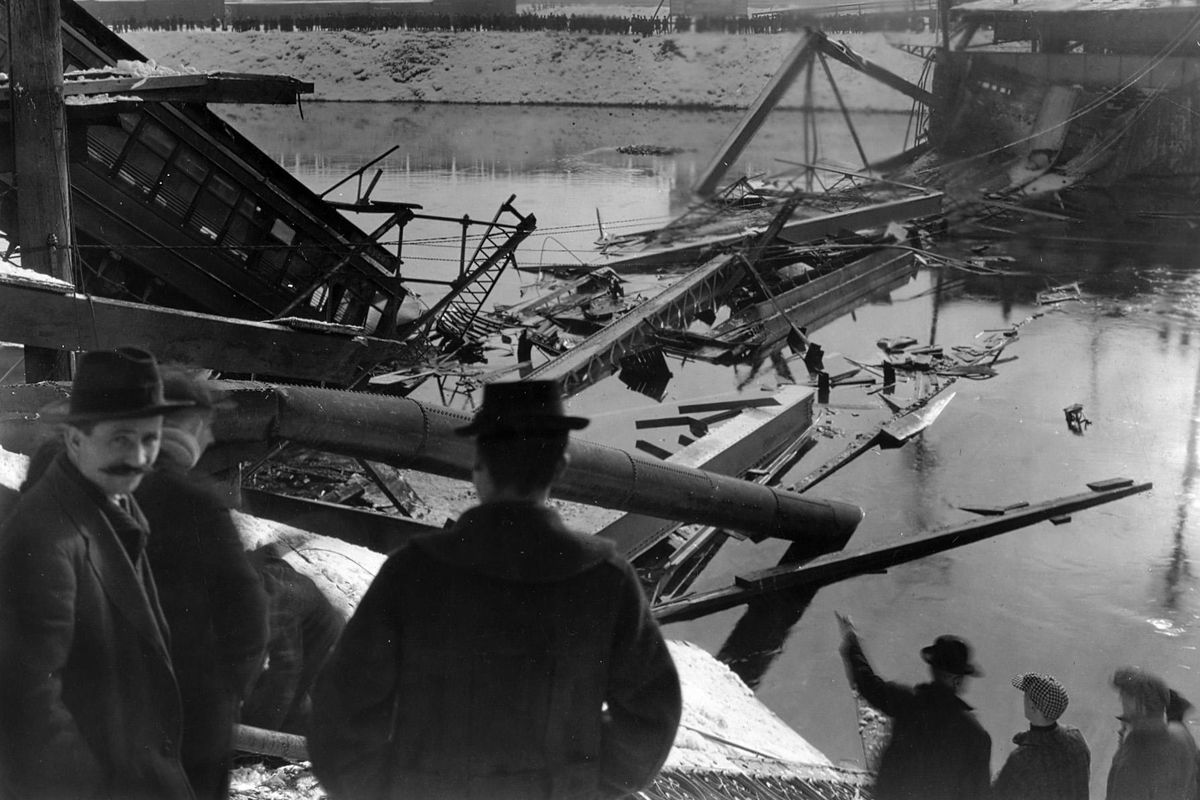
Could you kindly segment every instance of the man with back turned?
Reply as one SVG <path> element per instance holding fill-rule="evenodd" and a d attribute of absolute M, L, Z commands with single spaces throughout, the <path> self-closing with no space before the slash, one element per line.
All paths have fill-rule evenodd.
<path fill-rule="evenodd" d="M 939 636 L 932 645 L 922 648 L 921 655 L 929 667 L 931 681 L 913 686 L 883 680 L 873 671 L 865 656 L 853 623 L 847 617 L 837 616 L 843 637 L 841 652 L 854 687 L 866 702 L 891 718 L 893 733 L 881 756 L 873 796 L 881 800 L 982 800 L 989 795 L 991 739 L 960 696 L 969 677 L 983 674 L 971 660 L 970 647 L 957 636 Z"/>
<path fill-rule="evenodd" d="M 480 412 L 458 433 L 477 437 L 473 477 L 480 502 L 447 531 L 420 536 L 389 558 L 364 596 L 317 683 L 309 742 L 315 772 L 333 799 L 401 797 L 423 800 L 576 800 L 623 796 L 651 782 L 670 751 L 682 707 L 678 675 L 632 568 L 607 541 L 570 532 L 547 503 L 551 485 L 567 466 L 568 433 L 587 424 L 584 418 L 565 416 L 556 383 L 534 381 L 487 384 Z"/>
<path fill-rule="evenodd" d="M 157 456 L 164 412 L 190 403 L 165 401 L 155 359 L 143 350 L 124 348 L 83 354 L 64 417 L 64 449 L 24 493 L 0 531 L 0 797 L 17 799 L 112 798 L 122 800 L 184 800 L 193 797 L 180 761 L 181 712 L 179 694 L 168 651 L 168 635 L 145 551 L 147 524 L 131 495 Z"/>

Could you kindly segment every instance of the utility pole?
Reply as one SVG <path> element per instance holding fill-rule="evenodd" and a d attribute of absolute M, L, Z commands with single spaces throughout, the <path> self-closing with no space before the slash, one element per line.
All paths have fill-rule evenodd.
<path fill-rule="evenodd" d="M 63 97 L 63 59 L 60 0 L 1 0 L 7 7 L 13 152 L 18 200 L 18 243 L 22 266 L 74 284 L 69 176 L 67 162 L 67 135 Z M 27 382 L 70 379 L 69 349 L 25 347 L 25 375 Z"/>

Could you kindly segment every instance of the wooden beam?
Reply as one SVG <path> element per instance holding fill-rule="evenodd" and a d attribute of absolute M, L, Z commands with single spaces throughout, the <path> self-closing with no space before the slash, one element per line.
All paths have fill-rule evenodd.
<path fill-rule="evenodd" d="M 11 0 L 6 4 L 8 42 L 21 44 L 9 48 L 10 84 L 17 100 L 12 103 L 13 161 L 17 165 L 16 182 L 19 194 L 17 237 L 23 266 L 73 285 L 71 204 L 67 160 L 67 135 L 63 101 L 63 64 L 60 7 L 56 0 Z M 25 378 L 29 382 L 70 378 L 69 361 L 54 348 L 42 349 L 27 348 L 25 355 Z"/>
<path fill-rule="evenodd" d="M 244 320 L 30 287 L 0 281 L 0 340 L 65 351 L 132 345 L 147 348 L 162 361 L 175 361 L 224 371 L 345 384 L 354 378 L 359 365 L 399 353 L 404 348 L 401 342 L 342 334 L 295 330 L 283 325 Z"/>
<path fill-rule="evenodd" d="M 314 84 L 284 76 L 235 73 L 219 73 L 152 76 L 143 76 L 109 73 L 71 73 L 62 85 L 62 96 L 68 104 L 72 98 L 91 98 L 106 95 L 113 96 L 113 101 L 135 99 L 147 102 L 250 103 L 279 104 L 293 104 L 300 95 L 314 91 Z M 7 105 L 12 100 L 12 86 L 0 84 L 0 105 Z"/>
<path fill-rule="evenodd" d="M 841 42 L 831 42 L 822 33 L 815 45 L 823 53 L 838 61 L 931 108 L 938 106 L 937 97 L 921 87 L 866 59 Z"/>
<path fill-rule="evenodd" d="M 792 83 L 795 77 L 811 58 L 815 34 L 807 29 L 801 40 L 788 55 L 780 67 L 760 93 L 746 114 L 722 145 L 714 158 L 701 174 L 694 187 L 694 192 L 702 196 L 710 196 L 732 163 L 737 159 Z"/>
<path fill-rule="evenodd" d="M 824 585 L 871 572 L 875 572 L 1077 511 L 1147 491 L 1153 487 L 1149 482 L 1137 484 L 1124 479 L 1120 485 L 1110 489 L 1096 490 L 1030 505 L 1004 514 L 946 527 L 937 532 L 900 543 L 822 556 L 801 565 L 786 565 L 738 576 L 732 586 L 693 595 L 654 606 L 653 612 L 660 623 L 688 620 L 744 604 L 753 597 L 772 591 L 804 585 Z"/>

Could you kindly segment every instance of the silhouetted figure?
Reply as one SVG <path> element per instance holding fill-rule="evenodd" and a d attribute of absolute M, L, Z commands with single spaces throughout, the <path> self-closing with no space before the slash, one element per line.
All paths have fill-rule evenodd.
<path fill-rule="evenodd" d="M 1089 794 L 1090 752 L 1080 731 L 1072 726 L 1060 725 L 1057 721 L 1068 706 L 1069 697 L 1061 683 L 1052 676 L 1026 672 L 1013 678 L 1013 686 L 1023 692 L 1025 717 L 1030 723 L 1029 729 L 1015 735 L 1012 740 L 1018 747 L 1008 757 L 993 785 L 992 800 L 1088 800 Z"/>
<path fill-rule="evenodd" d="M 1107 800 L 1146 800 L 1163 798 L 1190 800 L 1195 796 L 1197 779 L 1197 746 L 1183 722 L 1167 719 L 1167 710 L 1171 700 L 1170 690 L 1161 679 L 1136 667 L 1122 667 L 1113 674 L 1112 684 L 1119 694 L 1122 712 L 1118 718 L 1122 723 L 1119 744 L 1111 765 L 1107 781 Z M 1177 701 L 1174 709 L 1179 710 L 1181 704 Z"/>
<path fill-rule="evenodd" d="M 843 641 L 840 650 L 852 683 L 864 700 L 892 719 L 892 735 L 881 756 L 873 796 L 879 800 L 971 800 L 989 796 L 991 738 L 979 724 L 971 708 L 959 698 L 968 677 L 983 674 L 971 661 L 968 643 L 955 636 L 939 636 L 933 644 L 920 650 L 923 660 L 929 665 L 932 681 L 912 687 L 883 680 L 871 668 L 863 652 L 856 630 L 849 619 L 838 615 Z"/>
<path fill-rule="evenodd" d="M 194 406 L 166 415 L 156 466 L 135 493 L 151 528 L 147 549 L 158 586 L 163 612 L 171 632 L 170 651 L 183 705 L 182 761 L 198 800 L 221 800 L 228 796 L 233 729 L 239 718 L 239 710 L 262 666 L 267 642 L 267 600 L 260 579 L 248 560 L 232 516 L 228 499 L 210 480 L 191 471 L 212 441 L 211 419 L 217 401 L 203 379 L 169 373 L 163 378 L 166 399 L 191 401 Z"/>
<path fill-rule="evenodd" d="M 248 557 L 260 575 L 268 600 L 268 620 L 269 636 L 266 665 L 243 706 L 242 719 L 248 725 L 302 735 L 308 734 L 312 710 L 311 689 L 344 626 L 342 617 L 312 579 L 296 570 L 283 557 L 285 550 L 281 545 L 271 544 L 252 551 Z"/>
<path fill-rule="evenodd" d="M 420 536 L 388 558 L 359 605 L 317 685 L 309 744 L 316 776 L 336 800 L 375 797 L 470 800 L 597 799 L 634 793 L 654 779 L 672 745 L 682 706 L 677 673 L 634 571 L 608 541 L 571 532 L 547 504 L 551 484 L 567 466 L 568 432 L 587 425 L 587 419 L 564 416 L 557 384 L 546 381 L 486 384 L 480 412 L 459 433 L 477 437 L 473 476 L 480 502 L 447 531 Z"/>

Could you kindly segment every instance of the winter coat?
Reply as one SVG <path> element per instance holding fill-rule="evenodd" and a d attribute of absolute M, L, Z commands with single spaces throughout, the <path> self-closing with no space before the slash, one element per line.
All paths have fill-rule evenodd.
<path fill-rule="evenodd" d="M 303 735 L 308 731 L 311 714 L 310 691 L 320 669 L 329 655 L 345 624 L 344 618 L 311 578 L 297 571 L 280 555 L 274 543 L 253 551 L 249 557 L 261 579 L 269 601 L 269 636 L 267 667 L 260 675 L 242 709 L 242 718 L 249 725 Z"/>
<path fill-rule="evenodd" d="M 876 800 L 972 800 L 986 798 L 990 789 L 990 737 L 976 719 L 971 708 L 948 687 L 935 683 L 922 684 L 912 687 L 883 680 L 875 674 L 866 659 L 857 638 L 851 637 L 843 647 L 843 655 L 857 689 L 865 701 L 892 719 L 891 737 L 881 756 L 874 791 Z"/>
<path fill-rule="evenodd" d="M 1013 741 L 1018 747 L 1008 757 L 993 785 L 992 800 L 1089 800 L 1090 752 L 1080 731 L 1075 727 L 1053 724 L 1045 727 L 1033 727 L 1014 736 Z"/>
<path fill-rule="evenodd" d="M 450 531 L 420 536 L 389 558 L 364 596 L 318 681 L 309 744 L 315 772 L 334 799 L 584 800 L 632 793 L 653 780 L 671 748 L 681 712 L 681 694 L 676 670 L 633 570 L 607 540 L 570 533 L 551 509 L 527 503 L 492 503 L 469 510 Z"/>
<path fill-rule="evenodd" d="M 1196 790 L 1197 772 L 1197 747 L 1185 726 L 1178 722 L 1169 722 L 1159 726 L 1133 728 L 1124 735 L 1113 758 L 1107 782 L 1107 800 L 1191 800 Z"/>
<path fill-rule="evenodd" d="M 179 759 L 181 716 L 179 695 L 170 662 L 164 621 L 146 557 L 133 561 L 103 510 L 109 501 L 61 454 L 20 500 L 0 531 L 0 796 L 14 800 L 98 798 L 117 800 L 180 800 L 193 797 Z"/>
<path fill-rule="evenodd" d="M 147 550 L 153 568 L 163 612 L 171 631 L 171 655 L 183 702 L 184 722 L 182 760 L 198 798 L 225 798 L 232 755 L 232 731 L 238 719 L 238 709 L 263 664 L 267 637 L 267 600 L 259 576 L 249 563 L 226 501 L 202 479 L 165 463 L 160 455 L 157 470 L 145 478 L 134 494 L 151 527 Z"/>

